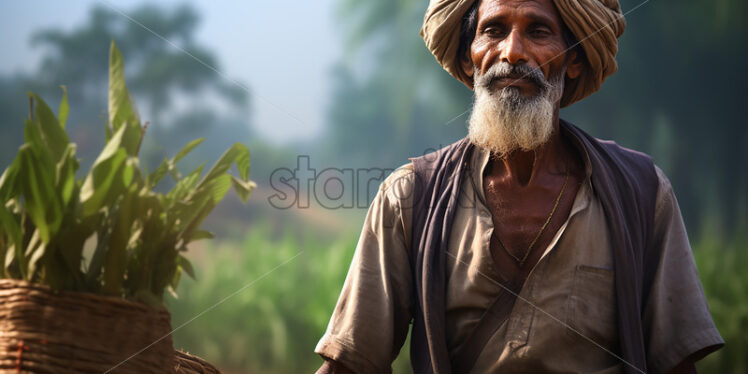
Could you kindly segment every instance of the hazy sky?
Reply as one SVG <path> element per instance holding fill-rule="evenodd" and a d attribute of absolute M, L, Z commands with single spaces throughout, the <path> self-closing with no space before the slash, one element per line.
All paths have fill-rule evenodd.
<path fill-rule="evenodd" d="M 185 3 L 191 4 L 198 12 L 201 18 L 196 34 L 197 41 L 211 50 L 217 55 L 222 73 L 249 86 L 252 98 L 252 124 L 259 133 L 275 143 L 307 139 L 320 133 L 328 106 L 330 69 L 340 55 L 341 38 L 337 34 L 333 17 L 334 0 L 296 1 L 214 1 L 202 0 L 180 1 L 169 0 L 157 2 L 164 7 Z M 78 27 L 87 20 L 89 9 L 96 4 L 115 7 L 126 13 L 146 1 L 128 0 L 98 1 L 94 0 L 55 1 L 45 0 L 17 1 L 0 0 L 0 74 L 35 70 L 40 60 L 42 49 L 29 46 L 29 38 L 34 31 L 49 27 L 69 30 Z"/>

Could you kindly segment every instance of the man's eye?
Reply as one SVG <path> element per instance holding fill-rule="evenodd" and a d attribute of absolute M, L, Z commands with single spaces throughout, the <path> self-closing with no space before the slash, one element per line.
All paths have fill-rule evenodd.
<path fill-rule="evenodd" d="M 544 27 L 534 27 L 536 28 L 531 28 L 528 33 L 532 36 L 540 38 L 541 37 L 546 37 L 551 35 L 551 34 L 550 30 Z"/>
<path fill-rule="evenodd" d="M 504 34 L 503 28 L 497 27 L 495 27 L 491 26 L 493 27 L 488 27 L 483 30 L 483 34 L 496 37 L 496 36 L 500 36 Z"/>

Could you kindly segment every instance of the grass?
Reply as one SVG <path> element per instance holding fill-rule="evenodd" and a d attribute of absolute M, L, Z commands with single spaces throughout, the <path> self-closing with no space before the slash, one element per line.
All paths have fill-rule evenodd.
<path fill-rule="evenodd" d="M 197 249 L 193 261 L 196 265 L 197 281 L 184 280 L 178 289 L 179 299 L 169 301 L 169 307 L 172 312 L 172 324 L 175 328 L 240 289 L 244 289 L 212 310 L 201 316 L 174 334 L 175 347 L 182 348 L 199 355 L 230 372 L 275 373 L 313 372 L 323 361 L 313 351 L 317 341 L 323 334 L 343 283 L 355 246 L 355 239 L 347 238 L 333 243 L 313 233 L 274 232 L 269 226 L 252 227 L 242 242 L 226 242 Z"/>
<path fill-rule="evenodd" d="M 700 373 L 748 373 L 748 303 L 748 237 L 748 233 L 744 232 L 738 234 L 730 241 L 719 240 L 717 235 L 704 235 L 694 244 L 694 254 L 704 289 L 714 321 L 726 343 L 725 347 L 698 363 L 697 367 Z"/>

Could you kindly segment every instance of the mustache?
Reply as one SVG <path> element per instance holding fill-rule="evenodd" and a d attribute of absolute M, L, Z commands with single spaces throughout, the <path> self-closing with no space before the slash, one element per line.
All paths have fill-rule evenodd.
<path fill-rule="evenodd" d="M 484 74 L 479 74 L 476 67 L 476 85 L 480 86 L 486 89 L 490 89 L 495 81 L 502 79 L 528 80 L 539 88 L 540 92 L 545 92 L 551 89 L 552 85 L 545 77 L 541 69 L 532 67 L 525 64 L 518 64 L 514 65 L 503 61 L 492 66 Z"/>

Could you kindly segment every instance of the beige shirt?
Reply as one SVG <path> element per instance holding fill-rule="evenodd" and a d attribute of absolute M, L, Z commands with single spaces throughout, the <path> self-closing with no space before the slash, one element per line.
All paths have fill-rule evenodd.
<path fill-rule="evenodd" d="M 612 250 L 602 208 L 593 191 L 588 161 L 587 177 L 577 194 L 569 217 L 558 231 L 527 279 L 508 319 L 491 338 L 477 359 L 472 373 L 619 373 L 626 364 L 615 355 L 618 338 L 616 315 Z M 403 344 L 412 316 L 414 297 L 410 265 L 413 173 L 410 163 L 397 170 L 384 181 L 370 207 L 348 275 L 326 332 L 314 351 L 335 360 L 359 373 L 387 373 Z M 643 315 L 649 372 L 665 372 L 699 349 L 723 342 L 711 319 L 680 213 L 671 185 L 661 170 L 657 168 L 660 184 L 656 203 L 654 237 L 662 253 L 652 291 Z M 501 277 L 495 269 L 489 246 L 494 224 L 484 198 L 482 175 L 490 154 L 476 147 L 471 163 L 470 177 L 464 179 L 450 236 L 447 255 L 446 336 L 450 355 L 462 343 L 501 289 Z"/>

